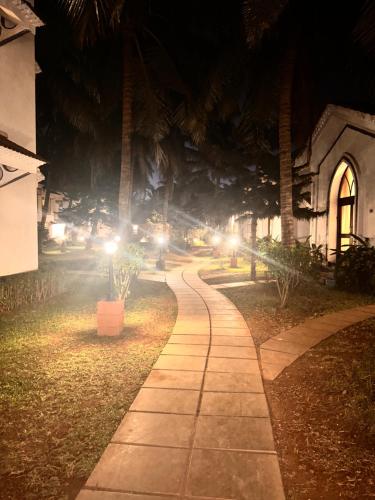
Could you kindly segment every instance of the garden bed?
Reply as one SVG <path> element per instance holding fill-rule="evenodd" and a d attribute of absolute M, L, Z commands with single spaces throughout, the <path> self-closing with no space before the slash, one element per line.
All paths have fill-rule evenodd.
<path fill-rule="evenodd" d="M 97 338 L 95 330 L 95 302 L 102 292 L 102 285 L 81 278 L 73 293 L 64 295 L 43 305 L 3 315 L 0 321 L 0 379 L 1 393 L 0 400 L 1 470 L 0 481 L 1 499 L 74 498 L 108 443 L 117 426 L 128 409 L 170 334 L 175 321 L 176 307 L 174 296 L 164 283 L 137 282 L 127 305 L 124 335 L 116 339 Z"/>
<path fill-rule="evenodd" d="M 375 346 L 375 319 L 371 319 L 346 329 L 326 340 L 292 364 L 274 381 L 265 383 L 267 397 L 270 405 L 276 445 L 279 455 L 286 495 L 288 500 L 348 499 L 362 499 L 373 498 L 375 485 Z"/>

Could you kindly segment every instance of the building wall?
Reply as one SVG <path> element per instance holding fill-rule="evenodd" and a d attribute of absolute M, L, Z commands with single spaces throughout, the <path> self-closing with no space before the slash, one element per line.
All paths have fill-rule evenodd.
<path fill-rule="evenodd" d="M 0 131 L 5 132 L 11 140 L 35 153 L 36 143 L 35 104 L 35 70 L 34 37 L 31 33 L 23 36 L 0 47 Z M 37 174 L 31 174 L 26 177 L 0 189 L 0 276 L 33 270 L 38 267 L 37 237 Z"/>
<path fill-rule="evenodd" d="M 314 177 L 312 192 L 312 206 L 317 211 L 326 212 L 323 216 L 311 221 L 311 232 L 313 242 L 323 246 L 325 254 L 328 260 L 334 260 L 332 244 L 332 228 L 336 228 L 336 214 L 330 213 L 329 196 L 331 181 L 337 167 L 343 159 L 348 160 L 356 173 L 358 184 L 358 189 L 356 223 L 356 233 L 360 236 L 370 238 L 372 244 L 375 244 L 375 116 L 365 114 L 339 107 L 332 107 L 330 115 L 326 118 L 322 127 L 316 131 L 312 146 L 312 153 L 310 163 L 310 170 L 318 174 Z"/>
<path fill-rule="evenodd" d="M 274 239 L 281 241 L 281 220 L 279 216 L 269 219 L 267 218 L 258 220 L 257 227 L 257 238 L 263 238 L 267 236 L 271 236 Z M 304 241 L 310 236 L 310 221 L 294 219 L 294 224 L 295 238 L 300 241 Z M 250 241 L 251 235 L 251 217 L 242 221 L 241 220 L 239 231 L 243 240 Z"/>

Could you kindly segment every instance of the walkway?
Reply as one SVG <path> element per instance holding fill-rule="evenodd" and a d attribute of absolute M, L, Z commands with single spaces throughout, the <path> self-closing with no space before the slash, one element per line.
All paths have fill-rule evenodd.
<path fill-rule="evenodd" d="M 176 295 L 178 302 L 178 317 L 170 339 L 111 441 L 78 497 L 79 500 L 153 500 L 190 499 L 283 500 L 284 496 L 277 455 L 275 451 L 268 407 L 253 341 L 244 319 L 234 305 L 226 298 L 201 280 L 193 266 L 189 265 L 186 271 L 175 271 L 167 274 L 167 282 Z"/>
<path fill-rule="evenodd" d="M 288 366 L 310 349 L 333 334 L 358 322 L 363 321 L 375 315 L 375 305 L 365 305 L 333 313 L 307 320 L 303 323 L 292 328 L 281 334 L 272 337 L 261 345 L 260 352 L 260 359 L 262 367 L 263 377 L 266 380 L 273 380 Z"/>

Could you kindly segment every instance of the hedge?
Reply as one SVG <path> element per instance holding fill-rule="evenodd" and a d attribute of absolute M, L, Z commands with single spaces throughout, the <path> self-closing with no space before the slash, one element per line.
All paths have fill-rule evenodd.
<path fill-rule="evenodd" d="M 52 297 L 63 293 L 66 289 L 66 282 L 63 272 L 58 270 L 40 270 L 4 277 L 0 277 L 0 312 L 8 312 L 25 305 L 40 303 L 44 302 Z"/>

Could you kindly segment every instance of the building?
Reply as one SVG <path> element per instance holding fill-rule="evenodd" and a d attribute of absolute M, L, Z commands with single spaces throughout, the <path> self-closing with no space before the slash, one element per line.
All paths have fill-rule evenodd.
<path fill-rule="evenodd" d="M 328 105 L 315 128 L 311 138 L 311 146 L 296 161 L 296 166 L 306 165 L 306 170 L 315 174 L 311 190 L 311 207 L 318 212 L 325 214 L 310 221 L 309 230 L 313 244 L 321 245 L 328 261 L 335 261 L 334 250 L 344 250 L 354 241 L 353 234 L 368 239 L 375 245 L 375 116 L 339 106 Z"/>
<path fill-rule="evenodd" d="M 327 261 L 335 262 L 335 250 L 344 250 L 356 241 L 353 235 L 368 239 L 375 246 L 375 116 L 339 106 L 328 105 L 314 129 L 309 146 L 296 160 L 295 167 L 304 167 L 303 173 L 313 172 L 311 190 L 311 208 L 320 215 L 310 220 L 295 220 L 295 236 L 298 241 L 305 241 L 309 236 L 311 243 L 321 247 Z M 269 219 L 257 220 L 257 238 L 268 236 L 281 240 L 281 229 L 280 216 Z M 250 240 L 251 230 L 251 218 L 239 218 L 235 216 L 229 220 L 226 230 L 230 232 L 239 233 L 244 240 Z"/>
<path fill-rule="evenodd" d="M 35 60 L 34 47 L 35 29 L 43 24 L 32 10 L 32 3 L 21 0 L 0 0 L 0 171 L 0 276 L 8 275 L 33 270 L 38 267 L 37 216 L 37 185 L 41 177 L 38 168 L 45 162 L 36 155 L 35 73 L 39 70 Z"/>

